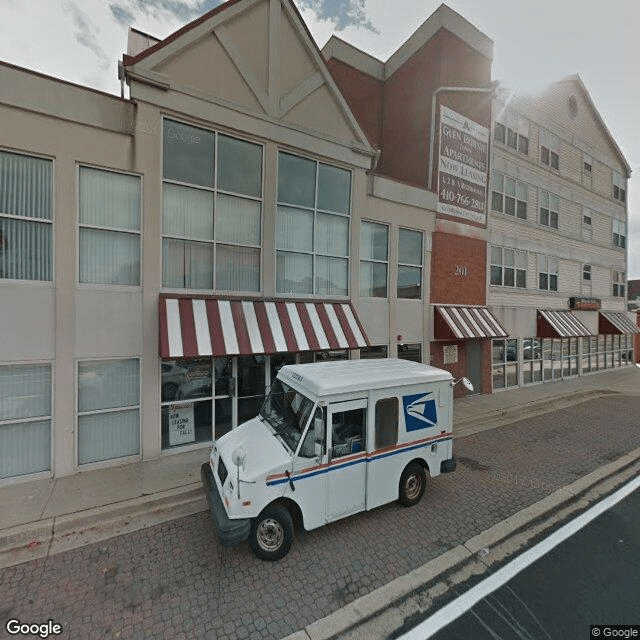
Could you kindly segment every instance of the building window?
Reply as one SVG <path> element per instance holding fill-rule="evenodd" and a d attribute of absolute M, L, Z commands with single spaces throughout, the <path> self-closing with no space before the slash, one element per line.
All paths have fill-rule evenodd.
<path fill-rule="evenodd" d="M 52 161 L 4 151 L 0 151 L 0 279 L 52 281 L 52 228 L 53 194 Z"/>
<path fill-rule="evenodd" d="M 360 296 L 365 297 L 387 297 L 388 249 L 388 226 L 381 224 L 363 221 L 361 224 L 360 245 Z"/>
<path fill-rule="evenodd" d="M 625 274 L 624 272 L 613 270 L 613 296 L 625 298 Z"/>
<path fill-rule="evenodd" d="M 510 387 L 518 386 L 518 364 L 517 339 L 501 339 L 492 341 L 492 372 L 493 390 Z"/>
<path fill-rule="evenodd" d="M 582 275 L 582 279 L 586 281 L 590 281 L 591 279 L 591 265 L 585 265 L 587 264 L 583 265 Z"/>
<path fill-rule="evenodd" d="M 0 479 L 47 471 L 51 468 L 52 369 L 50 364 L 32 364 L 28 365 L 0 365 Z"/>
<path fill-rule="evenodd" d="M 140 381 L 139 358 L 78 362 L 78 461 L 80 465 L 135 455 L 139 454 L 140 430 Z"/>
<path fill-rule="evenodd" d="M 560 198 L 557 196 L 546 191 L 540 190 L 540 224 L 557 229 L 558 225 L 560 204 Z"/>
<path fill-rule="evenodd" d="M 542 342 L 540 338 L 534 337 L 523 339 L 523 384 L 529 384 L 542 381 Z"/>
<path fill-rule="evenodd" d="M 278 198 L 276 232 L 277 266 L 276 287 L 277 293 L 294 294 L 348 295 L 350 207 L 351 203 L 351 173 L 346 170 L 280 151 L 278 158 Z"/>
<path fill-rule="evenodd" d="M 85 283 L 140 286 L 140 240 L 141 218 L 141 179 L 136 176 L 85 167 L 79 167 L 79 282 Z"/>
<path fill-rule="evenodd" d="M 545 255 L 538 255 L 538 262 L 539 284 L 539 290 L 558 291 L 558 259 Z"/>
<path fill-rule="evenodd" d="M 422 346 L 419 342 L 414 344 L 398 344 L 398 358 L 401 359 L 422 363 Z"/>
<path fill-rule="evenodd" d="M 527 184 L 504 175 L 494 170 L 492 180 L 492 210 L 511 215 L 521 219 L 527 219 L 528 186 Z"/>
<path fill-rule="evenodd" d="M 588 209 L 583 210 L 582 223 L 582 239 L 591 242 L 593 237 L 592 214 Z"/>
<path fill-rule="evenodd" d="M 398 440 L 398 425 L 399 403 L 397 397 L 392 397 L 379 400 L 376 402 L 375 415 L 375 448 L 379 449 L 390 446 L 396 445 Z"/>
<path fill-rule="evenodd" d="M 592 175 L 593 163 L 592 157 L 586 154 L 583 154 L 583 170 L 585 174 Z"/>
<path fill-rule="evenodd" d="M 620 248 L 625 248 L 626 244 L 626 223 L 623 221 L 614 218 L 612 222 L 613 236 L 613 245 Z"/>
<path fill-rule="evenodd" d="M 547 166 L 558 171 L 559 165 L 560 141 L 558 137 L 545 130 L 540 130 L 540 162 Z"/>
<path fill-rule="evenodd" d="M 622 202 L 626 202 L 626 182 L 622 175 L 618 172 L 614 170 L 613 173 L 613 198 Z"/>
<path fill-rule="evenodd" d="M 262 194 L 262 147 L 256 144 L 165 119 L 163 143 L 163 283 L 165 287 L 230 291 L 260 291 L 260 261 Z"/>
<path fill-rule="evenodd" d="M 388 357 L 388 350 L 386 344 L 381 346 L 373 346 L 366 348 L 360 348 L 360 359 L 379 359 Z"/>
<path fill-rule="evenodd" d="M 397 297 L 407 299 L 421 299 L 422 295 L 422 275 L 423 253 L 423 232 L 400 228 L 398 239 L 398 263 L 397 286 Z"/>
<path fill-rule="evenodd" d="M 527 255 L 525 251 L 517 250 L 491 245 L 491 254 L 490 283 L 494 285 L 523 288 L 526 288 L 526 271 Z"/>
<path fill-rule="evenodd" d="M 507 146 L 523 154 L 528 155 L 529 132 L 529 122 L 510 109 L 504 108 L 496 120 L 494 130 L 494 140 Z"/>

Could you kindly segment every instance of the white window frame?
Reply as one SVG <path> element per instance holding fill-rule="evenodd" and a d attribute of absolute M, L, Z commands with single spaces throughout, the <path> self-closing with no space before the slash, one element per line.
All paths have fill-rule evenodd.
<path fill-rule="evenodd" d="M 583 173 L 589 176 L 592 176 L 593 172 L 593 158 L 589 155 L 583 152 Z"/>
<path fill-rule="evenodd" d="M 0 284 L 4 282 L 14 282 L 24 284 L 48 284 L 52 286 L 55 281 L 55 264 L 56 260 L 55 251 L 56 246 L 55 237 L 55 226 L 54 228 L 56 209 L 56 168 L 54 159 L 40 154 L 15 150 L 3 147 L 0 147 L 0 153 L 4 153 L 42 160 L 48 161 L 51 167 L 51 218 L 36 218 L 17 215 L 10 212 L 0 211 L 0 219 L 14 220 L 32 223 L 41 223 L 51 225 L 51 262 L 48 269 L 51 277 L 45 280 L 35 279 L 9 278 L 0 277 Z"/>
<path fill-rule="evenodd" d="M 25 418 L 9 418 L 0 420 L 0 428 L 5 425 L 14 424 L 26 424 L 48 420 L 50 422 L 49 429 L 50 448 L 49 465 L 49 469 L 22 474 L 9 476 L 0 479 L 0 487 L 17 482 L 21 482 L 27 479 L 31 480 L 40 478 L 51 477 L 53 472 L 54 452 L 53 429 L 55 410 L 55 362 L 48 360 L 36 361 L 0 362 L 0 368 L 12 366 L 49 366 L 51 378 L 51 391 L 50 414 L 43 416 L 37 416 Z"/>
<path fill-rule="evenodd" d="M 558 284 L 559 276 L 558 272 L 559 270 L 559 262 L 558 258 L 544 254 L 538 254 L 538 289 L 542 291 L 552 291 L 557 292 L 559 289 L 559 282 Z M 547 275 L 547 286 L 542 288 L 540 278 L 541 275 Z M 551 288 L 551 276 L 555 276 L 556 282 L 556 288 Z"/>
<path fill-rule="evenodd" d="M 314 206 L 312 208 L 297 204 L 286 203 L 279 200 L 277 190 L 278 179 L 276 179 L 276 227 L 277 223 L 278 210 L 280 206 L 303 210 L 313 214 L 313 226 L 312 251 L 298 249 L 294 250 L 286 249 L 278 249 L 277 242 L 274 246 L 275 260 L 277 265 L 277 253 L 299 254 L 311 256 L 312 271 L 311 273 L 312 291 L 308 293 L 301 293 L 281 291 L 277 291 L 278 295 L 297 297 L 315 296 L 320 295 L 333 298 L 344 298 L 350 296 L 351 236 L 353 205 L 353 171 L 346 167 L 321 161 L 317 158 L 284 148 L 279 148 L 276 157 L 279 172 L 279 160 L 280 154 L 285 154 L 311 161 L 316 164 L 315 179 Z M 318 197 L 319 169 L 320 165 L 343 170 L 350 174 L 349 211 L 347 214 L 318 208 Z M 332 255 L 318 251 L 315 246 L 316 238 L 317 221 L 319 214 L 338 216 L 347 219 L 347 256 Z M 322 293 L 318 294 L 316 286 L 316 275 L 317 271 L 316 262 L 317 257 L 324 258 L 337 258 L 346 260 L 347 266 L 347 273 L 346 292 L 342 295 Z"/>
<path fill-rule="evenodd" d="M 521 220 L 526 220 L 528 213 L 529 184 L 511 177 L 503 173 L 494 170 L 492 176 L 492 187 L 491 204 L 492 210 Z M 513 200 L 514 213 L 513 214 L 506 211 L 507 197 Z M 501 208 L 496 208 L 493 206 L 494 200 L 494 193 L 501 198 Z M 511 193 L 507 193 L 507 181 L 511 181 L 514 187 Z M 524 204 L 524 217 L 521 213 L 521 209 L 520 204 Z"/>
<path fill-rule="evenodd" d="M 142 405 L 141 401 L 142 391 L 142 358 L 138 356 L 127 356 L 123 357 L 82 358 L 76 360 L 75 371 L 75 458 L 76 469 L 94 469 L 118 465 L 132 461 L 140 460 L 142 452 Z M 80 411 L 79 406 L 79 377 L 80 365 L 86 363 L 94 363 L 114 361 L 125 361 L 128 360 L 138 360 L 138 374 L 139 384 L 137 404 L 103 409 Z M 115 458 L 110 458 L 99 461 L 80 463 L 79 440 L 79 428 L 80 418 L 92 415 L 103 415 L 109 413 L 115 413 L 134 410 L 138 409 L 138 453 Z"/>
<path fill-rule="evenodd" d="M 144 205 L 143 201 L 144 187 L 142 174 L 87 164 L 77 164 L 76 170 L 77 220 L 76 246 L 77 250 L 76 281 L 81 288 L 116 289 L 124 288 L 128 290 L 142 288 L 143 266 L 143 249 L 142 242 Z M 136 230 L 89 224 L 81 222 L 81 212 L 80 177 L 82 169 L 87 169 L 139 178 L 140 189 L 140 228 Z M 138 278 L 138 284 L 117 284 L 85 282 L 80 280 L 80 237 L 82 229 L 91 229 L 138 236 L 140 260 Z"/>
<path fill-rule="evenodd" d="M 613 198 L 621 202 L 626 203 L 626 180 L 619 171 L 613 170 L 612 183 L 612 194 Z"/>
<path fill-rule="evenodd" d="M 612 270 L 612 296 L 615 297 L 625 298 L 626 288 L 626 273 L 622 271 Z"/>
<path fill-rule="evenodd" d="M 423 273 L 424 251 L 424 232 L 420 230 L 412 229 L 404 227 L 399 227 L 398 232 L 398 274 L 399 272 L 399 267 L 406 267 L 419 268 L 420 272 L 420 295 L 416 298 L 411 298 L 400 296 L 398 285 L 396 281 L 396 294 L 398 299 L 407 300 L 413 299 L 416 300 L 421 300 L 423 297 Z M 420 264 L 415 264 L 404 262 L 400 262 L 400 238 L 402 230 L 420 234 L 421 239 Z"/>
<path fill-rule="evenodd" d="M 592 268 L 590 264 L 584 264 L 582 270 L 582 280 L 591 282 L 592 270 Z"/>
<path fill-rule="evenodd" d="M 626 222 L 613 217 L 612 222 L 612 242 L 614 247 L 625 249 L 626 248 L 627 228 Z"/>
<path fill-rule="evenodd" d="M 213 194 L 214 208 L 212 212 L 213 239 L 206 240 L 177 235 L 167 235 L 162 228 L 161 252 L 164 253 L 164 240 L 167 239 L 194 244 L 204 244 L 213 247 L 211 264 L 213 288 L 176 287 L 164 285 L 165 267 L 162 258 L 161 285 L 162 289 L 184 293 L 189 292 L 199 293 L 208 292 L 215 292 L 227 295 L 235 291 L 216 288 L 217 282 L 216 262 L 218 245 L 225 245 L 259 250 L 258 265 L 258 289 L 242 292 L 258 294 L 262 291 L 263 264 L 264 220 L 265 149 L 265 145 L 254 140 L 173 117 L 163 117 L 161 124 L 162 135 L 164 136 L 165 121 L 169 121 L 181 125 L 204 130 L 214 135 L 214 164 L 213 187 L 195 184 L 164 177 L 164 144 L 161 140 L 160 149 L 161 159 L 162 203 L 160 209 L 161 220 L 164 216 L 164 184 L 170 184 L 191 189 L 205 191 Z M 228 191 L 218 188 L 218 164 L 219 160 L 218 143 L 220 135 L 257 146 L 261 148 L 261 192 L 260 197 Z M 215 233 L 215 208 L 218 194 L 258 202 L 260 206 L 260 243 L 256 245 L 237 243 L 225 240 L 217 240 Z"/>
<path fill-rule="evenodd" d="M 554 134 L 544 129 L 540 129 L 540 163 L 555 171 L 559 171 L 560 159 L 560 139 Z"/>
<path fill-rule="evenodd" d="M 513 150 L 528 156 L 530 131 L 528 121 L 510 108 L 503 108 L 499 117 L 496 117 L 494 128 L 494 141 L 495 141 Z M 504 140 L 497 133 L 499 126 L 504 130 Z"/>
<path fill-rule="evenodd" d="M 493 286 L 500 286 L 518 289 L 527 289 L 527 252 L 523 250 L 519 250 L 495 245 L 490 245 L 490 267 L 501 268 L 501 284 L 492 282 L 492 274 L 490 269 L 490 284 Z M 507 269 L 513 270 L 513 285 L 505 284 L 505 273 Z M 518 273 L 524 273 L 524 286 L 518 285 Z M 494 249 L 500 250 L 500 263 L 494 260 Z M 513 266 L 507 264 L 507 254 L 513 254 Z M 519 258 L 521 258 L 521 262 L 524 263 L 524 268 L 518 266 Z"/>
<path fill-rule="evenodd" d="M 583 209 L 582 213 L 582 217 L 581 234 L 583 240 L 590 242 L 593 240 L 593 212 L 588 209 Z"/>
<path fill-rule="evenodd" d="M 539 189 L 539 224 L 554 229 L 559 229 L 559 224 L 561 198 L 551 192 L 545 190 Z M 547 221 L 543 222 L 543 210 L 546 211 Z M 551 223 L 555 220 L 555 224 Z"/>
<path fill-rule="evenodd" d="M 360 264 L 365 263 L 375 264 L 376 263 L 386 265 L 386 271 L 385 296 L 367 296 L 362 294 L 362 287 L 360 283 L 360 297 L 388 299 L 389 295 L 389 254 L 390 232 L 390 225 L 378 221 L 368 220 L 362 220 L 361 225 L 369 224 L 381 226 L 386 228 L 387 238 L 387 259 L 383 260 L 367 258 L 360 258 Z M 360 273 L 360 278 L 362 277 Z"/>

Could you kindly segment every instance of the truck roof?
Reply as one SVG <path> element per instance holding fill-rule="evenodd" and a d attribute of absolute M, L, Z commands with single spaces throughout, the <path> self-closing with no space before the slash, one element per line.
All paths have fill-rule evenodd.
<path fill-rule="evenodd" d="M 453 380 L 453 376 L 447 371 L 427 365 L 400 359 L 368 359 L 358 360 L 323 362 L 284 366 L 277 376 L 286 381 L 291 380 L 318 396 L 414 384 Z"/>

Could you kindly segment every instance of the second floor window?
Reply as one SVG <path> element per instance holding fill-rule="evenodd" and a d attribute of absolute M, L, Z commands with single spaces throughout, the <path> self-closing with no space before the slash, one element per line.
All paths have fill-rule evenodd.
<path fill-rule="evenodd" d="M 422 258 L 423 236 L 422 232 L 400 228 L 398 239 L 398 264 L 397 287 L 397 298 L 403 298 L 420 299 L 422 296 L 421 292 L 422 278 Z"/>
<path fill-rule="evenodd" d="M 592 214 L 590 210 L 584 209 L 582 219 L 582 239 L 588 241 L 592 241 L 593 235 Z"/>
<path fill-rule="evenodd" d="M 79 282 L 84 283 L 140 286 L 141 179 L 137 176 L 85 167 L 79 167 Z"/>
<path fill-rule="evenodd" d="M 351 199 L 351 173 L 347 170 L 280 151 L 278 162 L 278 182 L 276 226 L 276 289 L 277 293 L 294 294 L 348 295 L 350 209 Z"/>
<path fill-rule="evenodd" d="M 613 245 L 620 248 L 625 248 L 626 244 L 626 223 L 622 221 L 617 219 L 613 219 L 612 225 L 613 229 Z"/>
<path fill-rule="evenodd" d="M 560 141 L 558 137 L 545 130 L 540 130 L 540 162 L 545 165 L 549 166 L 550 168 L 558 170 L 559 168 Z"/>
<path fill-rule="evenodd" d="M 559 212 L 560 206 L 560 198 L 557 196 L 546 191 L 540 190 L 540 224 L 557 229 L 558 227 Z"/>
<path fill-rule="evenodd" d="M 496 119 L 494 131 L 494 140 L 503 144 L 528 156 L 529 130 L 529 122 L 510 109 L 504 109 Z"/>
<path fill-rule="evenodd" d="M 558 262 L 557 258 L 545 255 L 538 255 L 539 290 L 558 291 Z"/>
<path fill-rule="evenodd" d="M 528 188 L 527 184 L 509 177 L 494 170 L 492 178 L 492 209 L 522 219 L 527 219 L 527 214 Z"/>
<path fill-rule="evenodd" d="M 164 287 L 232 291 L 260 291 L 261 220 L 262 202 L 262 147 L 257 144 L 165 119 L 163 134 L 163 283 Z"/>
<path fill-rule="evenodd" d="M 491 250 L 490 283 L 494 285 L 523 288 L 526 288 L 526 271 L 527 255 L 525 251 L 510 249 L 492 245 Z"/>
<path fill-rule="evenodd" d="M 360 257 L 360 296 L 365 297 L 387 297 L 388 251 L 388 227 L 383 224 L 364 221 L 361 224 Z"/>
<path fill-rule="evenodd" d="M 0 151 L 0 279 L 47 281 L 52 281 L 53 272 L 52 247 L 53 237 L 53 187 L 52 162 L 48 160 L 9 152 Z"/>
<path fill-rule="evenodd" d="M 591 265 L 583 265 L 582 278 L 586 281 L 590 281 L 591 279 Z"/>

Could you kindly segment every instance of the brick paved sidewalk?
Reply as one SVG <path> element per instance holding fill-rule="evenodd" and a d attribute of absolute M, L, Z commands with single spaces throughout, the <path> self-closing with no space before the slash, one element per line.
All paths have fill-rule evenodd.
<path fill-rule="evenodd" d="M 300 629 L 432 559 L 567 484 L 640 446 L 640 397 L 607 397 L 460 439 L 454 444 L 460 465 L 456 473 L 431 480 L 421 504 L 407 510 L 394 503 L 309 532 L 297 531 L 290 555 L 275 565 L 257 560 L 245 545 L 232 549 L 221 549 L 208 514 L 201 513 L 0 571 L 0 636 L 7 618 L 17 618 L 24 622 L 43 622 L 50 618 L 64 627 L 63 638 L 157 638 L 278 639 Z"/>

